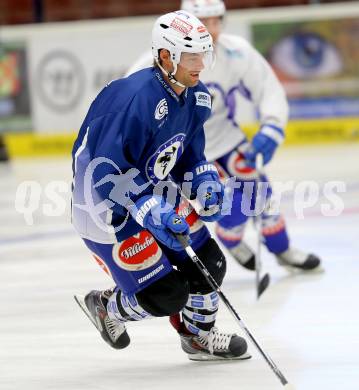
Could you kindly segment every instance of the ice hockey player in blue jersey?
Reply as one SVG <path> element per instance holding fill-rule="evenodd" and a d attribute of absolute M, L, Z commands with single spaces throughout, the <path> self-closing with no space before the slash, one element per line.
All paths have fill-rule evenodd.
<path fill-rule="evenodd" d="M 218 296 L 187 256 L 175 234 L 190 235 L 192 246 L 218 283 L 222 283 L 226 269 L 225 258 L 202 221 L 215 221 L 220 219 L 224 190 L 215 167 L 207 162 L 204 155 L 204 123 L 211 113 L 211 99 L 207 89 L 199 80 L 200 72 L 211 65 L 213 51 L 212 38 L 201 22 L 195 16 L 183 11 L 178 11 L 161 16 L 154 24 L 152 35 L 152 47 L 154 66 L 138 72 L 127 78 L 113 81 L 102 90 L 92 104 L 82 125 L 73 149 L 73 182 L 72 215 L 73 224 L 98 263 L 115 281 L 116 287 L 105 291 L 92 291 L 84 297 L 76 296 L 76 300 L 108 344 L 117 349 L 125 348 L 131 342 L 124 323 L 156 317 L 172 316 L 180 312 L 182 317 L 174 316 L 182 347 L 192 360 L 245 359 L 249 357 L 245 340 L 235 334 L 221 332 L 214 326 L 218 309 Z M 206 211 L 198 215 L 184 196 L 180 196 L 179 187 L 186 196 Z"/>
<path fill-rule="evenodd" d="M 214 67 L 209 71 L 205 70 L 201 75 L 201 79 L 207 87 L 212 97 L 212 114 L 204 127 L 206 138 L 205 156 L 214 162 L 224 177 L 235 177 L 243 186 L 235 191 L 231 214 L 224 217 L 216 225 L 216 235 L 240 265 L 250 270 L 255 270 L 255 254 L 243 239 L 245 228 L 250 219 L 243 209 L 242 205 L 251 203 L 251 191 L 247 194 L 243 191 L 245 183 L 252 184 L 258 177 L 258 172 L 254 168 L 256 154 L 262 154 L 265 165 L 270 162 L 285 136 L 285 129 L 288 118 L 288 105 L 284 90 L 267 61 L 242 37 L 222 32 L 226 6 L 222 0 L 182 0 L 181 9 L 198 16 L 211 34 L 214 41 L 216 62 Z M 274 254 L 280 264 L 291 269 L 299 269 L 307 271 L 320 269 L 320 260 L 316 255 L 302 251 L 292 246 L 289 239 L 284 218 L 280 213 L 274 213 L 270 206 L 271 200 L 271 189 L 267 194 L 267 203 L 262 216 L 262 234 L 266 248 Z M 239 94 L 250 101 L 259 114 L 260 127 L 250 143 L 236 120 L 236 111 L 241 112 L 241 106 L 236 101 Z M 151 55 L 149 51 L 132 65 L 127 74 L 150 65 Z M 269 184 L 267 176 L 261 176 L 261 181 Z"/>

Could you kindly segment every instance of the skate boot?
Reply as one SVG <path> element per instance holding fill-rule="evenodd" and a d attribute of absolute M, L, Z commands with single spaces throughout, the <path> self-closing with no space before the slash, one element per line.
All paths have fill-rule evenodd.
<path fill-rule="evenodd" d="M 180 337 L 182 350 L 187 354 L 189 359 L 195 361 L 237 360 L 245 360 L 251 358 L 251 356 L 247 351 L 247 344 L 245 339 L 235 334 L 220 332 L 216 327 L 212 327 L 209 333 L 205 336 L 195 335 L 187 330 L 184 324 L 181 320 L 180 315 L 177 314 L 170 316 L 170 321 L 172 325 L 177 331 Z"/>
<path fill-rule="evenodd" d="M 245 242 L 241 241 L 238 245 L 234 247 L 229 249 L 229 251 L 237 262 L 245 268 L 252 271 L 255 270 L 255 255 L 251 249 Z"/>
<path fill-rule="evenodd" d="M 100 333 L 102 337 L 112 348 L 119 349 L 125 348 L 130 344 L 130 339 L 126 330 L 124 323 L 110 318 L 107 311 L 106 306 L 109 298 L 113 292 L 112 290 L 99 291 L 93 290 L 84 297 L 76 295 L 75 299 L 81 308 Z"/>
<path fill-rule="evenodd" d="M 216 327 L 212 327 L 208 335 L 206 336 L 199 336 L 191 334 L 180 334 L 182 350 L 187 353 L 190 360 L 197 361 L 220 360 L 243 360 L 251 358 L 251 356 L 247 351 L 247 344 L 245 339 L 235 334 L 225 333 L 220 332 Z"/>
<path fill-rule="evenodd" d="M 295 268 L 307 271 L 316 270 L 320 270 L 321 261 L 316 255 L 312 254 L 308 254 L 297 249 L 294 248 L 290 248 L 285 251 L 279 254 L 275 255 L 280 266 L 285 266 Z"/>

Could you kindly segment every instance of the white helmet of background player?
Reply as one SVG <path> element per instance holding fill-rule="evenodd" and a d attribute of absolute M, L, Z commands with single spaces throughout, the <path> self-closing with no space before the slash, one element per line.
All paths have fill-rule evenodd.
<path fill-rule="evenodd" d="M 200 54 L 205 69 L 211 67 L 213 62 L 213 43 L 212 38 L 204 25 L 198 18 L 187 12 L 181 10 L 166 14 L 158 18 L 155 23 L 152 32 L 152 54 L 157 64 L 160 68 L 169 78 L 171 82 L 182 87 L 185 87 L 176 80 L 174 76 L 177 71 L 178 64 L 190 70 L 191 62 L 191 54 L 196 53 Z M 160 64 L 159 49 L 165 49 L 169 51 L 174 69 L 171 73 L 165 70 Z"/>
<path fill-rule="evenodd" d="M 198 18 L 202 18 L 219 17 L 224 16 L 226 10 L 224 2 L 221 0 L 182 0 L 181 9 L 186 11 L 194 15 Z"/>

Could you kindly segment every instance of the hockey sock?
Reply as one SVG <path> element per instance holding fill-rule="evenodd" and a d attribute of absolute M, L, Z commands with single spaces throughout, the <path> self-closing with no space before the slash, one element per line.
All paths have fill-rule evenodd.
<path fill-rule="evenodd" d="M 239 245 L 242 239 L 244 231 L 245 225 L 246 224 L 238 225 L 240 226 L 235 226 L 230 228 L 221 226 L 222 225 L 217 224 L 215 231 L 217 235 L 217 236 L 221 242 L 226 248 L 230 249 Z"/>
<path fill-rule="evenodd" d="M 192 333 L 198 335 L 202 336 L 206 336 L 214 325 L 218 311 L 219 299 L 218 295 L 215 291 L 207 294 L 190 294 L 187 302 L 182 312 L 183 320 L 187 330 Z"/>
<path fill-rule="evenodd" d="M 107 311 L 110 318 L 123 322 L 130 321 L 137 321 L 142 320 L 148 318 L 152 318 L 152 315 L 150 314 L 140 306 L 135 295 L 127 295 L 120 291 L 113 293 L 109 299 L 107 305 Z"/>
<path fill-rule="evenodd" d="M 262 226 L 262 233 L 264 240 L 266 246 L 269 251 L 275 254 L 281 253 L 285 251 L 289 248 L 289 240 L 286 229 L 285 224 L 283 217 L 277 215 L 273 216 L 263 215 Z"/>

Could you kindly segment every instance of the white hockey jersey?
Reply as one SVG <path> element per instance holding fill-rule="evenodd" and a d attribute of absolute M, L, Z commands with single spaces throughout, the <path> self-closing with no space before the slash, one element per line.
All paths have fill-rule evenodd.
<path fill-rule="evenodd" d="M 284 90 L 267 61 L 261 55 L 249 42 L 238 36 L 226 34 L 221 34 L 216 44 L 215 50 L 216 54 L 216 62 L 213 69 L 201 72 L 200 78 L 209 90 L 212 96 L 212 115 L 205 124 L 206 148 L 205 153 L 208 160 L 215 160 L 232 150 L 234 146 L 243 141 L 246 137 L 236 122 L 236 110 L 242 109 L 237 106 L 236 98 L 238 93 L 251 101 L 257 109 L 261 125 L 271 124 L 284 129 L 288 119 L 288 105 Z M 151 53 L 145 53 L 131 68 L 128 72 L 128 75 L 144 67 L 151 66 L 153 61 Z"/>

